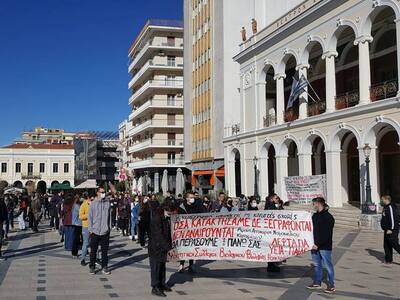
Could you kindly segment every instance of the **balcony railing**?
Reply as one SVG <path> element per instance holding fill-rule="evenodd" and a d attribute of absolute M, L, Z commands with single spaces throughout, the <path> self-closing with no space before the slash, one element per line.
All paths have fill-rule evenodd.
<path fill-rule="evenodd" d="M 131 103 L 139 97 L 146 89 L 151 88 L 164 88 L 179 89 L 183 88 L 183 80 L 169 79 L 162 80 L 158 79 L 160 80 L 150 80 L 148 81 L 134 92 L 130 98 L 129 100 L 130 102 Z"/>
<path fill-rule="evenodd" d="M 291 108 L 284 112 L 284 116 L 285 122 L 291 122 L 297 120 L 299 115 L 298 110 Z"/>
<path fill-rule="evenodd" d="M 351 107 L 357 105 L 359 102 L 359 92 L 358 90 L 354 90 L 356 91 L 349 92 L 342 94 L 337 95 L 335 98 L 336 109 L 341 109 Z"/>
<path fill-rule="evenodd" d="M 322 100 L 318 102 L 309 102 L 308 105 L 308 116 L 313 116 L 321 114 L 325 112 L 326 110 L 326 104 L 325 100 Z"/>
<path fill-rule="evenodd" d="M 183 120 L 169 120 L 166 118 L 154 118 L 152 119 L 146 120 L 145 122 L 138 124 L 137 125 L 132 127 L 129 132 L 129 135 L 135 135 L 142 131 L 147 129 L 149 127 L 182 127 L 183 129 Z"/>
<path fill-rule="evenodd" d="M 370 91 L 370 95 L 371 101 L 377 101 L 389 98 L 394 97 L 397 95 L 398 89 L 398 83 L 397 79 L 393 79 L 393 80 L 383 82 L 372 85 L 371 84 Z"/>
<path fill-rule="evenodd" d="M 184 161 L 183 157 L 177 157 L 175 158 L 158 158 L 142 159 L 137 159 L 129 163 L 129 168 L 135 169 L 140 168 L 150 167 L 157 166 L 165 167 L 167 166 L 180 165 L 178 166 L 184 165 Z"/>
<path fill-rule="evenodd" d="M 146 101 L 141 105 L 137 107 L 135 106 L 133 111 L 132 112 L 129 116 L 129 120 L 131 120 L 135 117 L 136 117 L 151 107 L 157 107 L 164 108 L 162 107 L 169 108 L 177 108 L 175 109 L 183 108 L 183 100 L 181 99 L 177 99 L 173 98 L 175 99 L 150 99 Z"/>
<path fill-rule="evenodd" d="M 22 173 L 21 175 L 21 179 L 41 179 L 42 177 L 43 176 L 39 173 L 33 173 L 29 172 L 27 173 Z"/>
<path fill-rule="evenodd" d="M 263 123 L 264 127 L 268 127 L 272 126 L 276 124 L 276 118 L 275 114 L 270 114 L 272 115 L 268 115 L 264 117 L 263 118 Z"/>

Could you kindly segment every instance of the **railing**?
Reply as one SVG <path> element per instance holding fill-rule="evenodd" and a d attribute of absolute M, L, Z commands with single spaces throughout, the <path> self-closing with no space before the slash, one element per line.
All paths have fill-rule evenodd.
<path fill-rule="evenodd" d="M 326 104 L 325 100 L 322 100 L 318 102 L 309 103 L 311 102 L 308 103 L 308 116 L 313 116 L 321 114 L 325 112 L 326 110 Z"/>
<path fill-rule="evenodd" d="M 357 105 L 359 102 L 359 92 L 358 90 L 354 90 L 356 91 L 349 92 L 342 94 L 336 96 L 335 99 L 336 109 L 341 109 L 351 107 Z"/>
<path fill-rule="evenodd" d="M 393 80 L 383 82 L 372 85 L 371 84 L 370 91 L 370 95 L 371 101 L 377 101 L 389 98 L 394 97 L 397 95 L 398 89 L 398 83 L 397 79 L 393 79 Z"/>
<path fill-rule="evenodd" d="M 179 127 L 183 127 L 183 120 L 174 120 L 174 122 L 171 121 L 166 118 L 154 118 L 152 119 L 146 120 L 145 122 L 138 124 L 130 129 L 129 134 L 129 135 L 133 135 L 138 133 L 146 129 L 151 126 L 156 127 L 166 127 L 170 126 Z"/>
<path fill-rule="evenodd" d="M 183 88 L 183 80 L 170 79 L 158 80 L 150 80 L 148 81 L 138 89 L 134 92 L 130 98 L 130 103 L 132 102 L 141 94 L 148 88 L 153 87 L 158 88 L 156 87 L 176 88 Z"/>
<path fill-rule="evenodd" d="M 40 179 L 42 178 L 40 173 L 35 173 L 27 172 L 29 173 L 25 173 L 21 174 L 21 179 Z"/>
<path fill-rule="evenodd" d="M 142 160 L 138 159 L 129 163 L 129 168 L 134 168 L 132 169 L 139 168 L 155 166 L 163 166 L 180 165 L 184 165 L 184 161 L 183 157 L 178 157 L 176 158 L 156 158 L 144 159 Z"/>
<path fill-rule="evenodd" d="M 272 126 L 276 124 L 276 118 L 275 114 L 270 114 L 272 115 L 268 115 L 264 117 L 263 118 L 263 123 L 264 127 L 268 127 Z"/>
<path fill-rule="evenodd" d="M 299 115 L 298 110 L 291 108 L 288 109 L 288 110 L 284 112 L 284 118 L 285 122 L 291 122 L 297 120 Z"/>
<path fill-rule="evenodd" d="M 140 106 L 136 107 L 135 107 L 129 116 L 129 120 L 131 120 L 142 113 L 147 109 L 150 107 L 168 107 L 173 108 L 171 107 L 179 108 L 183 108 L 183 100 L 181 99 L 150 99 L 146 101 Z"/>

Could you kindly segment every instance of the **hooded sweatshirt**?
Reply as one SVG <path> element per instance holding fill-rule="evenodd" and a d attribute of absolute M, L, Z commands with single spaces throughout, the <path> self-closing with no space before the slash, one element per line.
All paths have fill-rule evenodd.
<path fill-rule="evenodd" d="M 318 247 L 318 250 L 332 250 L 333 230 L 335 222 L 333 216 L 329 213 L 328 208 L 326 208 L 320 212 L 315 212 L 312 217 L 313 225 L 314 244 Z"/>
<path fill-rule="evenodd" d="M 88 228 L 89 232 L 98 235 L 104 235 L 109 233 L 111 229 L 110 205 L 110 202 L 108 198 L 100 199 L 96 197 L 91 203 L 89 207 L 89 219 L 88 217 L 89 224 Z"/>

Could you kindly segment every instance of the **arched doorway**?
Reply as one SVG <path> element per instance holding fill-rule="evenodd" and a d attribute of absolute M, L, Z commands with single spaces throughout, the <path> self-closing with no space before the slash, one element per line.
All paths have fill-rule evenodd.
<path fill-rule="evenodd" d="M 274 145 L 270 142 L 266 142 L 262 148 L 260 154 L 260 179 L 259 183 L 260 187 L 260 191 L 262 198 L 264 198 L 271 194 L 276 193 L 276 186 L 277 182 L 276 177 L 276 153 Z"/>
<path fill-rule="evenodd" d="M 51 187 L 53 187 L 58 184 L 60 183 L 58 181 L 54 181 L 52 182 L 51 183 Z"/>
<path fill-rule="evenodd" d="M 379 190 L 381 195 L 390 195 L 394 201 L 398 204 L 400 204 L 400 150 L 398 142 L 399 138 L 397 132 L 393 130 L 384 133 L 378 142 L 379 160 L 379 175 L 380 180 L 379 185 Z"/>
<path fill-rule="evenodd" d="M 342 172 L 342 179 L 348 179 L 341 183 L 343 187 L 346 192 L 344 196 L 347 196 L 347 202 L 353 206 L 360 207 L 361 197 L 360 192 L 360 188 L 365 186 L 365 183 L 361 182 L 360 179 L 361 178 L 360 169 L 359 152 L 356 137 L 351 133 L 347 133 L 345 137 L 342 140 L 342 154 L 343 152 L 342 164 L 343 169 Z M 348 161 L 343 161 L 345 159 Z M 344 172 L 345 176 L 343 177 Z M 365 172 L 365 170 L 362 171 Z"/>
<path fill-rule="evenodd" d="M 341 109 L 354 106 L 359 103 L 359 69 L 358 60 L 359 62 L 358 47 L 354 44 L 355 38 L 355 34 L 353 29 L 349 26 L 340 26 L 335 33 L 336 41 L 337 41 L 336 50 L 339 56 L 335 59 L 336 81 L 336 109 Z"/>
<path fill-rule="evenodd" d="M 299 168 L 298 153 L 298 149 L 296 144 L 293 140 L 289 140 L 291 141 L 288 141 L 288 176 L 299 176 Z"/>
<path fill-rule="evenodd" d="M 62 184 L 69 186 L 70 186 L 70 182 L 68 181 L 63 181 Z"/>
<path fill-rule="evenodd" d="M 326 93 L 326 70 L 325 68 L 326 64 L 322 58 L 323 50 L 321 45 L 317 42 L 311 42 L 308 46 L 309 57 L 308 62 L 310 66 L 307 71 L 307 77 L 313 89 L 308 88 L 308 92 L 312 97 L 308 96 L 308 116 L 312 116 L 321 114 L 326 111 L 326 101 L 325 97 Z"/>
<path fill-rule="evenodd" d="M 291 108 L 287 108 L 290 95 L 293 81 L 293 77 L 295 76 L 296 72 L 296 68 L 297 64 L 296 59 L 293 55 L 287 55 L 284 60 L 285 64 L 285 73 L 286 77 L 284 81 L 284 88 L 285 108 L 284 106 L 285 113 L 284 118 L 285 122 L 290 122 L 295 120 L 298 119 L 299 115 L 299 102 L 297 98 L 297 101 L 296 99 L 294 104 Z"/>
<path fill-rule="evenodd" d="M 45 181 L 39 181 L 37 184 L 37 191 L 42 194 L 45 194 L 47 190 L 47 185 Z"/>
<path fill-rule="evenodd" d="M 275 74 L 274 70 L 272 66 L 267 66 L 265 79 L 266 85 L 266 92 L 265 96 L 266 106 L 266 116 L 264 119 L 264 127 L 268 127 L 276 124 L 276 99 L 277 95 L 276 90 L 276 82 L 274 78 Z"/>
<path fill-rule="evenodd" d="M 20 188 L 23 188 L 23 183 L 20 181 L 15 181 L 13 185 L 14 187 L 22 189 Z"/>
<path fill-rule="evenodd" d="M 371 35 L 373 39 L 370 46 L 371 89 L 370 91 L 371 101 L 376 101 L 396 96 L 398 88 L 397 48 L 396 31 L 395 19 L 396 19 L 395 13 L 391 7 L 383 6 L 375 9 L 369 17 L 371 22 Z"/>
<path fill-rule="evenodd" d="M 317 175 L 326 174 L 326 163 L 325 146 L 323 140 L 318 136 L 313 140 L 312 147 L 312 175 Z"/>
<path fill-rule="evenodd" d="M 241 161 L 240 152 L 236 149 L 233 150 L 234 158 L 234 165 L 235 183 L 235 192 L 237 197 L 241 195 L 242 194 L 241 183 Z"/>

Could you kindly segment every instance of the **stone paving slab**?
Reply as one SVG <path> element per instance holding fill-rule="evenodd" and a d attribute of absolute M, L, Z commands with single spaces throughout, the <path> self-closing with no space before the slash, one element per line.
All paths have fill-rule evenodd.
<path fill-rule="evenodd" d="M 310 292 L 304 287 L 311 282 L 312 267 L 309 254 L 290 259 L 283 265 L 281 274 L 267 274 L 265 264 L 260 264 L 241 262 L 217 262 L 199 261 L 195 263 L 197 272 L 193 275 L 176 273 L 178 263 L 168 263 L 167 268 L 167 279 L 172 286 L 174 291 L 168 294 L 168 299 L 218 300 L 227 299 L 281 300 L 306 299 L 312 300 L 327 299 L 362 299 L 385 300 L 400 299 L 400 263 L 388 267 L 381 264 L 383 253 L 381 248 L 383 235 L 372 232 L 352 232 L 337 228 L 335 232 L 334 251 L 334 258 L 338 292 L 333 296 L 318 292 Z M 87 267 L 81 267 L 79 260 L 73 259 L 69 252 L 64 251 L 57 233 L 49 230 L 42 224 L 40 234 L 33 234 L 29 232 L 13 232 L 7 245 L 6 255 L 8 260 L 0 263 L 0 300 L 32 299 L 36 300 L 93 299 L 156 299 L 150 295 L 149 283 L 150 279 L 148 259 L 146 251 L 128 239 L 120 236 L 118 232 L 112 232 L 109 268 L 113 271 L 111 275 L 107 276 L 100 274 L 90 275 Z M 397 254 L 394 259 L 399 262 L 400 258 Z"/>

